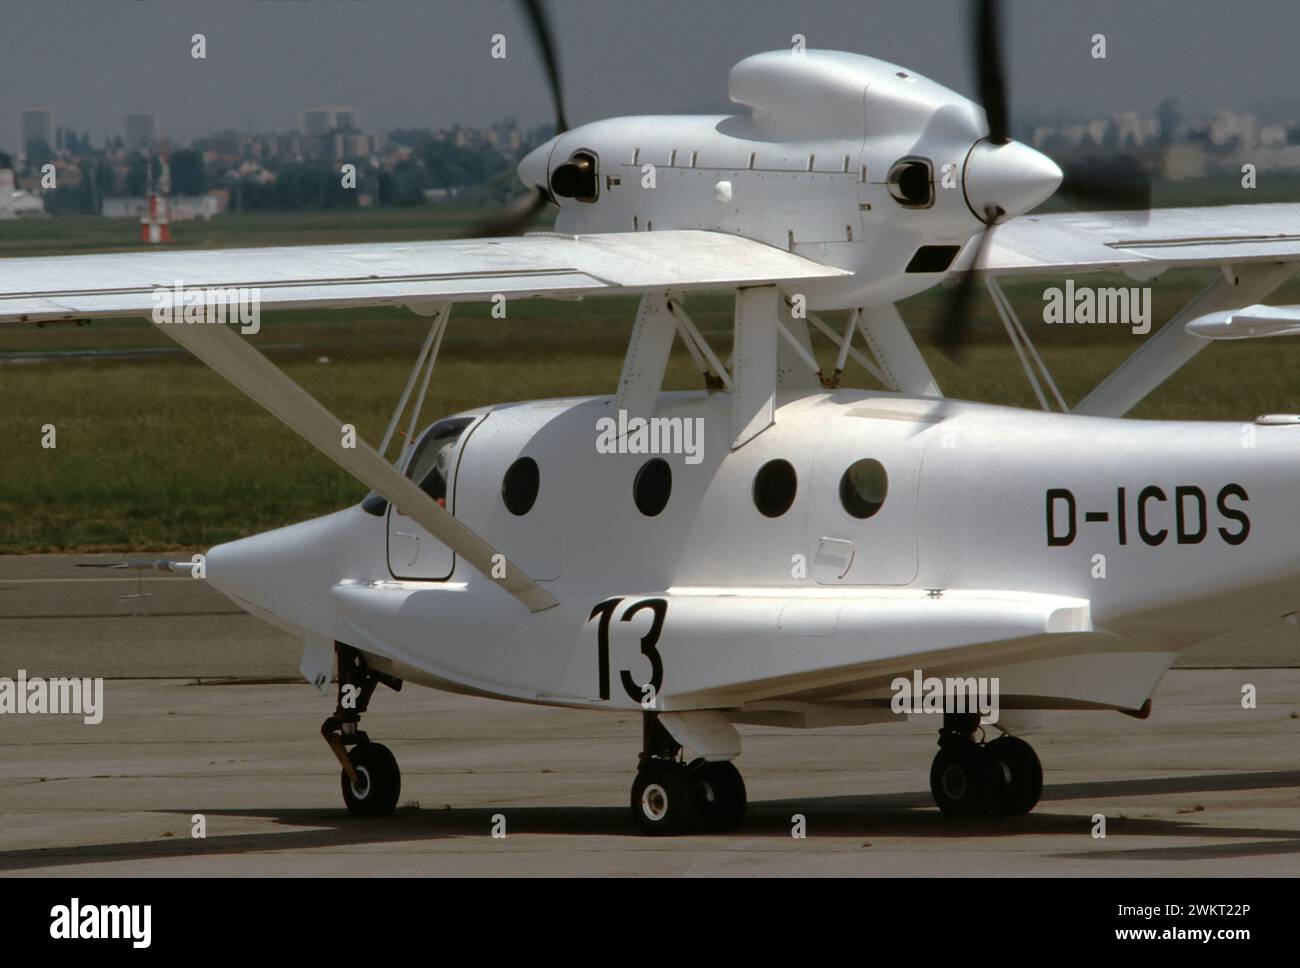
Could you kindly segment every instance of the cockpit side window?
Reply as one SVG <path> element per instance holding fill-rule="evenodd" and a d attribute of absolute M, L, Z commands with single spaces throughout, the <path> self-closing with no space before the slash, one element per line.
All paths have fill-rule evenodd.
<path fill-rule="evenodd" d="M 448 484 L 448 473 L 455 450 L 455 445 L 463 433 L 475 420 L 471 417 L 446 418 L 436 423 L 424 433 L 407 463 L 405 474 L 442 506 L 446 507 Z M 371 515 L 382 516 L 387 512 L 388 504 L 387 499 L 372 491 L 362 502 L 361 507 Z"/>
<path fill-rule="evenodd" d="M 406 476 L 417 483 L 421 489 L 441 505 L 446 506 L 451 465 L 455 452 L 455 445 L 465 430 L 474 420 L 469 417 L 441 420 L 428 430 L 418 444 L 414 453 L 407 463 Z"/>

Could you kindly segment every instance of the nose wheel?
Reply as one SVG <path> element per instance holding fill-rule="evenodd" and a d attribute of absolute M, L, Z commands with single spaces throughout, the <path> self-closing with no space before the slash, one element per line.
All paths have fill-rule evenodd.
<path fill-rule="evenodd" d="M 372 669 L 363 654 L 347 645 L 337 643 L 339 697 L 335 712 L 321 726 L 322 735 L 342 767 L 340 782 L 344 801 L 351 815 L 363 817 L 388 816 L 395 809 L 401 792 L 401 774 L 395 757 L 387 747 L 371 741 L 366 733 L 359 728 L 361 718 L 377 685 L 383 683 L 398 691 L 402 684 L 400 680 Z"/>
<path fill-rule="evenodd" d="M 939 750 L 931 764 L 930 785 L 935 803 L 945 815 L 967 819 L 986 816 L 991 813 L 1002 815 L 1023 815 L 1029 813 L 1039 801 L 1042 790 L 1042 770 L 1040 761 L 1030 745 L 1018 737 L 1004 735 L 989 743 L 977 743 L 974 738 L 978 723 L 977 717 L 945 717 L 945 727 L 940 731 Z"/>
<path fill-rule="evenodd" d="M 401 784 L 400 770 L 392 752 L 384 745 L 367 741 L 351 748 L 348 755 L 356 776 L 355 780 L 345 771 L 341 773 L 342 795 L 350 813 L 356 816 L 387 816 L 393 812 L 400 796 Z"/>

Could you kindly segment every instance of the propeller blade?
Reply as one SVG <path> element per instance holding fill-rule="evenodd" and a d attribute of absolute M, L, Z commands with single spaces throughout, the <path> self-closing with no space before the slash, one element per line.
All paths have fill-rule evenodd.
<path fill-rule="evenodd" d="M 1010 139 L 1010 125 L 1000 38 L 999 7 L 997 0 L 980 0 L 976 10 L 974 58 L 977 70 L 979 100 L 985 110 L 989 128 L 989 140 L 996 144 L 1006 144 Z"/>
<path fill-rule="evenodd" d="M 1131 155 L 1110 156 L 1093 156 L 1063 165 L 1064 178 L 1058 191 L 1080 202 L 1110 209 L 1129 210 L 1145 210 L 1151 207 L 1152 184 L 1149 172 Z"/>
<path fill-rule="evenodd" d="M 560 134 L 569 129 L 563 103 L 559 65 L 549 20 L 541 0 L 520 0 L 523 11 L 539 49 L 549 82 L 555 111 L 555 134 Z M 471 238 L 496 237 L 519 234 L 530 226 L 547 203 L 554 200 L 544 188 L 538 187 L 534 193 L 522 196 L 500 213 L 489 217 L 476 225 L 467 235 Z"/>
<path fill-rule="evenodd" d="M 544 62 L 550 84 L 556 118 L 556 135 L 569 129 L 563 105 L 559 66 L 548 18 L 540 0 L 522 0 L 525 15 L 530 24 Z"/>
<path fill-rule="evenodd" d="M 963 271 L 936 325 L 933 338 L 938 349 L 951 362 L 958 362 L 964 347 L 969 329 L 969 314 L 975 293 L 976 273 L 969 269 Z M 987 229 L 980 233 L 971 263 L 974 267 L 981 261 L 992 232 Z M 989 210 L 988 217 L 995 220 L 995 213 Z"/>
<path fill-rule="evenodd" d="M 538 188 L 532 193 L 523 195 L 515 200 L 504 210 L 481 221 L 467 234 L 468 238 L 500 237 L 519 234 L 527 229 L 550 200 L 549 194 Z"/>

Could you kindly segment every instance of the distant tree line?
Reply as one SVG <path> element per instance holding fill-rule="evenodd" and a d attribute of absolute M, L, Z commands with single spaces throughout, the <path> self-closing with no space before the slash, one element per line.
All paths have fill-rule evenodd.
<path fill-rule="evenodd" d="M 100 213 L 103 199 L 110 197 L 142 197 L 148 193 L 151 164 L 156 185 L 161 173 L 161 159 L 136 153 L 130 157 L 124 175 L 108 162 L 102 154 L 84 157 L 75 162 L 79 176 L 74 186 L 65 175 L 54 189 L 44 191 L 46 211 L 51 214 L 95 214 Z M 170 166 L 173 195 L 196 196 L 207 192 L 209 185 L 202 156 L 198 151 L 180 150 L 171 155 Z M 55 159 L 52 152 L 47 157 L 31 150 L 44 142 L 32 142 L 28 151 L 28 173 L 39 176 L 41 166 Z"/>
<path fill-rule="evenodd" d="M 414 153 L 388 170 L 357 159 L 357 189 L 343 188 L 341 169 L 346 160 L 291 162 L 274 167 L 276 181 L 266 183 L 248 178 L 232 182 L 231 208 L 237 210 L 283 210 L 303 208 L 336 208 L 357 207 L 361 194 L 368 194 L 375 205 L 408 207 L 426 204 L 425 190 L 442 189 L 464 201 L 473 203 L 495 201 L 500 194 L 512 195 L 519 185 L 506 189 L 507 182 L 513 182 L 514 161 L 487 147 L 463 147 L 426 137 L 411 145 Z"/>
<path fill-rule="evenodd" d="M 263 169 L 274 177 L 267 179 L 264 174 L 241 176 L 218 165 L 206 165 L 201 151 L 180 148 L 170 154 L 171 194 L 178 196 L 199 196 L 214 188 L 229 188 L 231 211 L 357 208 L 363 193 L 376 205 L 408 207 L 426 204 L 428 190 L 442 190 L 459 204 L 497 204 L 523 191 L 514 176 L 515 160 L 485 146 L 459 146 L 449 141 L 437 141 L 426 131 L 394 131 L 391 139 L 412 149 L 411 156 L 385 168 L 366 159 L 351 160 L 357 169 L 356 188 L 344 188 L 341 168 L 349 159 L 268 162 Z M 52 214 L 99 213 L 104 197 L 142 197 L 149 192 L 151 166 L 155 186 L 160 175 L 161 159 L 137 152 L 129 156 L 124 171 L 108 163 L 103 153 L 91 153 L 75 162 L 81 179 L 74 186 L 66 176 L 56 188 L 45 192 L 47 211 Z M 41 141 L 28 145 L 26 174 L 39 176 L 41 166 L 56 160 L 56 154 Z M 62 140 L 77 139 L 68 131 Z"/>

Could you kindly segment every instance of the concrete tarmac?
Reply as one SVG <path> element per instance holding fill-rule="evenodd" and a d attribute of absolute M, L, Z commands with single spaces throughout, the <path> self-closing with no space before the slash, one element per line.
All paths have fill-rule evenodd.
<path fill-rule="evenodd" d="M 93 726 L 71 716 L 7 715 L 0 723 L 0 874 L 84 876 L 676 875 L 1292 875 L 1300 873 L 1300 704 L 1299 631 L 1283 625 L 1201 646 L 1165 679 L 1146 722 L 1106 712 L 1044 713 L 1042 732 L 1029 736 L 1045 766 L 1044 799 L 1030 816 L 956 823 L 938 814 L 926 785 L 937 725 L 924 715 L 891 725 L 805 731 L 741 727 L 745 749 L 739 761 L 752 801 L 747 821 L 737 833 L 651 840 L 636 835 L 626 806 L 640 738 L 636 716 L 546 709 L 416 689 L 378 690 L 364 728 L 396 753 L 404 775 L 397 815 L 381 820 L 354 820 L 342 807 L 337 766 L 317 730 L 334 703 L 297 679 L 298 644 L 239 612 L 200 582 L 188 578 L 71 568 L 90 556 L 0 558 L 0 674 L 105 676 L 104 720 Z M 1246 683 L 1257 689 L 1257 707 L 1241 707 Z M 504 817 L 505 838 L 492 837 L 496 816 Z M 805 819 L 806 837 L 792 837 L 798 815 Z M 190 836 L 200 814 L 207 836 Z M 1106 837 L 1093 836 L 1101 816 Z"/>

